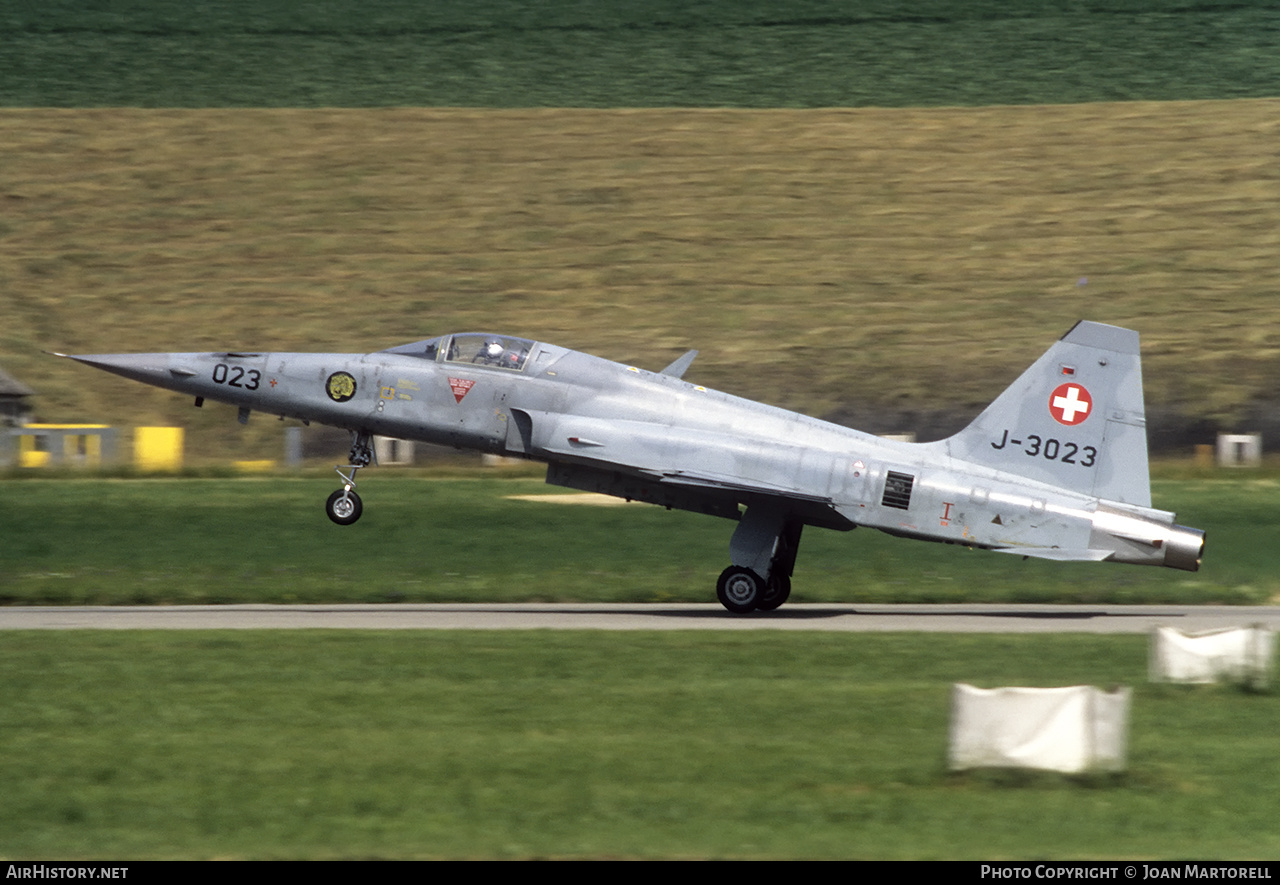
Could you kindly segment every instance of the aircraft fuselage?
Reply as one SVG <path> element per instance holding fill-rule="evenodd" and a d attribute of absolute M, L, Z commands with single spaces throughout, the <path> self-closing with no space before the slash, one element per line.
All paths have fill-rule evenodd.
<path fill-rule="evenodd" d="M 796 548 L 803 525 L 846 530 L 862 525 L 909 537 L 1061 560 L 1110 560 L 1196 570 L 1203 548 L 1203 532 L 1174 525 L 1174 514 L 1150 508 L 1136 334 L 1096 324 L 1079 324 L 962 433 L 940 442 L 919 444 L 893 441 L 696 385 L 680 378 L 693 354 L 657 373 L 547 344 L 500 336 L 453 335 L 375 353 L 167 353 L 78 356 L 77 360 L 132 379 L 239 407 L 242 421 L 255 410 L 345 428 L 363 441 L 373 434 L 545 461 L 548 482 L 738 520 L 730 551 L 737 572 L 760 577 L 785 598 Z M 722 575 L 721 601 L 732 608 L 734 581 Z"/>

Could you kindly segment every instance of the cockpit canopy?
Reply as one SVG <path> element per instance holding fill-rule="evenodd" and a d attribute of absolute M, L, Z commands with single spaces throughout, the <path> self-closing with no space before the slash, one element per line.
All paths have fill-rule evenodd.
<path fill-rule="evenodd" d="M 462 333 L 443 336 L 387 349 L 383 352 L 415 356 L 426 360 L 489 366 L 515 371 L 522 371 L 536 343 L 530 340 L 487 333 Z"/>

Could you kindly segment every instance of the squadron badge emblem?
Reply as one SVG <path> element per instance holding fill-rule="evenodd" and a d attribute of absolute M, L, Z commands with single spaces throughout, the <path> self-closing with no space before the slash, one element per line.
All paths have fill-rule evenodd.
<path fill-rule="evenodd" d="M 351 399 L 355 394 L 357 387 L 354 377 L 346 372 L 339 371 L 330 375 L 326 382 L 326 392 L 329 397 L 336 402 L 345 402 Z"/>

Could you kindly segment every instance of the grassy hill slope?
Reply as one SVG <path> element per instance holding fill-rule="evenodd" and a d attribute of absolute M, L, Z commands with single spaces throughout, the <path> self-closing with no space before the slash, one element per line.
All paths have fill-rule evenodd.
<path fill-rule="evenodd" d="M 227 414 L 40 355 L 41 348 L 84 352 L 246 348 L 364 351 L 453 330 L 491 328 L 544 339 L 655 369 L 691 346 L 703 351 L 689 376 L 705 384 L 882 431 L 919 422 L 923 411 L 970 417 L 1080 317 L 1130 326 L 1142 332 L 1149 408 L 1230 427 L 1273 398 L 1280 367 L 1280 101 L 1263 100 L 1012 108 L 795 111 L 142 110 L 0 111 L 0 316 L 0 365 L 38 390 L 43 419 L 234 426 Z"/>

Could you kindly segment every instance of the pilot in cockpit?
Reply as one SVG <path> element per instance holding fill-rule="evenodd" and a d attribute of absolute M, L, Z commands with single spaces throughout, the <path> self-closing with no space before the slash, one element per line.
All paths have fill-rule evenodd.
<path fill-rule="evenodd" d="M 505 348 L 500 339 L 494 338 L 486 338 L 482 346 L 471 362 L 489 365 L 501 365 Z"/>

